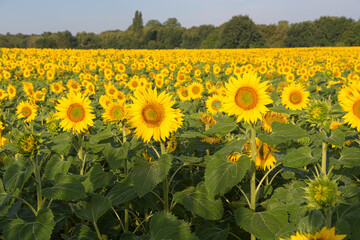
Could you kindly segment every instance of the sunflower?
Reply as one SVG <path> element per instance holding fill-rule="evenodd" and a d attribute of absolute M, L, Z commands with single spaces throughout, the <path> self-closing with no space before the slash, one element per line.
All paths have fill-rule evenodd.
<path fill-rule="evenodd" d="M 198 99 L 202 98 L 202 94 L 204 89 L 204 87 L 201 83 L 197 82 L 195 82 L 191 83 L 188 87 L 188 92 L 192 100 L 193 99 Z"/>
<path fill-rule="evenodd" d="M 269 104 L 273 102 L 270 98 L 266 91 L 268 87 L 268 81 L 260 83 L 260 77 L 257 77 L 257 74 L 253 72 L 244 73 L 242 77 L 238 76 L 238 78 L 230 77 L 229 81 L 226 85 L 226 96 L 222 102 L 222 110 L 230 115 L 237 115 L 237 121 L 240 122 L 243 118 L 245 122 L 249 122 L 256 123 L 258 119 L 262 118 L 261 114 L 269 111 L 265 105 Z"/>
<path fill-rule="evenodd" d="M 81 85 L 79 83 L 72 79 L 69 79 L 66 85 L 69 90 L 75 92 L 79 92 L 81 89 Z"/>
<path fill-rule="evenodd" d="M 150 142 L 152 137 L 155 141 L 163 141 L 170 136 L 170 133 L 174 132 L 182 125 L 183 119 L 183 114 L 177 109 L 172 108 L 175 102 L 171 100 L 170 96 L 164 92 L 157 94 L 157 90 L 148 89 L 143 91 L 136 91 L 133 98 L 132 96 L 133 103 L 129 107 L 129 111 L 128 113 L 130 126 L 135 129 L 135 133 L 137 137 L 141 137 L 146 142 Z"/>
<path fill-rule="evenodd" d="M 308 235 L 310 234 L 305 235 L 298 232 L 296 232 L 296 234 L 289 237 L 291 238 L 287 238 L 290 240 L 309 240 Z M 281 240 L 285 240 L 287 239 L 280 238 L 278 239 Z"/>
<path fill-rule="evenodd" d="M 190 100 L 191 98 L 191 97 L 188 92 L 188 89 L 185 87 L 181 87 L 177 89 L 177 96 L 179 97 L 180 101 L 184 102 Z"/>
<path fill-rule="evenodd" d="M 32 83 L 27 82 L 23 82 L 23 88 L 24 92 L 28 95 L 26 96 L 32 96 L 32 95 L 34 92 L 34 87 Z"/>
<path fill-rule="evenodd" d="M 258 153 L 256 157 L 256 161 L 255 164 L 257 169 L 261 169 L 265 170 L 266 169 L 270 169 L 274 166 L 276 161 L 275 157 L 270 153 L 272 152 L 276 152 L 277 150 L 269 146 L 265 143 L 261 142 L 257 137 L 256 139 L 256 150 Z M 248 157 L 252 156 L 251 152 L 251 148 L 249 143 L 245 143 L 245 153 Z"/>
<path fill-rule="evenodd" d="M 226 156 L 227 159 L 231 162 L 236 163 L 241 156 L 241 154 L 236 152 L 235 152 L 233 153 L 232 153 Z"/>
<path fill-rule="evenodd" d="M 305 91 L 303 86 L 301 84 L 297 84 L 293 82 L 289 85 L 283 89 L 281 97 L 282 101 L 282 103 L 287 109 L 294 110 L 300 110 L 306 108 L 309 101 L 309 95 L 310 95 L 309 91 Z"/>
<path fill-rule="evenodd" d="M 345 119 L 344 122 L 349 124 L 352 128 L 357 128 L 357 131 L 360 131 L 360 94 L 357 90 L 353 90 L 351 95 L 345 99 L 343 99 L 342 107 L 345 112 L 348 112 L 342 117 Z"/>
<path fill-rule="evenodd" d="M 65 131 L 73 131 L 73 133 L 79 133 L 83 132 L 87 130 L 89 126 L 94 126 L 93 120 L 95 116 L 92 112 L 92 108 L 90 105 L 90 101 L 88 97 L 83 96 L 79 93 L 74 92 L 70 92 L 66 97 L 62 97 L 58 104 L 54 108 L 60 112 L 55 113 L 55 119 L 61 120 L 60 125 Z"/>
<path fill-rule="evenodd" d="M 29 101 L 23 102 L 25 101 L 21 101 L 17 107 L 17 112 L 16 110 L 17 117 L 18 119 L 26 117 L 25 118 L 24 122 L 30 122 L 35 119 L 35 118 L 37 114 L 37 109 L 36 105 L 32 105 Z"/>
<path fill-rule="evenodd" d="M 7 87 L 7 92 L 9 100 L 10 99 L 14 98 L 16 95 L 16 89 L 13 85 L 9 84 Z"/>
<path fill-rule="evenodd" d="M 62 81 L 58 81 L 60 82 L 52 83 L 50 85 L 51 91 L 55 93 L 62 93 L 64 89 Z"/>
<path fill-rule="evenodd" d="M 281 113 L 271 112 L 267 112 L 267 113 L 262 115 L 262 127 L 264 130 L 265 131 L 269 133 L 273 131 L 272 130 L 271 124 L 275 121 L 279 122 L 286 123 L 288 122 L 286 117 L 285 114 Z"/>
<path fill-rule="evenodd" d="M 7 96 L 8 98 L 8 95 L 6 91 L 2 89 L 0 89 L 0 100 L 2 100 L 6 98 Z"/>
<path fill-rule="evenodd" d="M 36 101 L 45 101 L 45 99 L 46 93 L 45 93 L 42 91 L 36 91 L 33 96 Z"/>
<path fill-rule="evenodd" d="M 105 112 L 102 115 L 103 118 L 105 123 L 108 121 L 120 121 L 124 119 L 126 115 L 126 111 L 127 112 L 125 107 L 123 104 L 117 103 L 112 102 L 110 105 L 105 108 Z"/>
<path fill-rule="evenodd" d="M 209 97 L 208 98 L 205 103 L 206 104 L 206 108 L 208 112 L 214 114 L 220 112 L 221 105 L 222 101 L 222 99 L 219 95 L 215 94 Z"/>
<path fill-rule="evenodd" d="M 313 235 L 309 236 L 309 239 L 313 239 L 315 240 L 319 239 L 319 240 L 323 239 L 330 240 L 341 240 L 345 238 L 347 236 L 345 235 L 336 235 L 335 232 L 335 227 L 329 229 L 325 226 L 319 231 L 321 232 L 317 232 Z"/>

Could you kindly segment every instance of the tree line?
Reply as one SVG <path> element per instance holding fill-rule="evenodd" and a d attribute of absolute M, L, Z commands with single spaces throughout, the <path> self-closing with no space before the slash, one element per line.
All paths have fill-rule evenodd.
<path fill-rule="evenodd" d="M 211 48 L 228 48 L 295 47 L 340 46 L 360 46 L 360 20 L 356 21 L 350 18 L 342 17 L 323 16 L 313 21 L 307 21 L 291 24 L 287 21 L 280 21 L 276 24 L 262 25 L 255 24 L 249 16 L 240 15 L 232 17 L 230 20 L 217 27 L 213 25 L 203 25 L 186 28 L 182 27 L 177 18 L 169 18 L 163 23 L 157 20 L 153 19 L 144 24 L 141 12 L 136 11 L 131 25 L 124 31 L 119 30 L 105 31 L 99 34 L 84 32 L 79 32 L 74 36 L 70 31 L 56 32 L 57 33 L 45 32 L 41 35 L 9 34 L 0 34 L 0 47 L 15 48 L 66 48 L 89 49 L 107 48 L 122 49 L 169 49 L 182 48 L 186 49 Z"/>

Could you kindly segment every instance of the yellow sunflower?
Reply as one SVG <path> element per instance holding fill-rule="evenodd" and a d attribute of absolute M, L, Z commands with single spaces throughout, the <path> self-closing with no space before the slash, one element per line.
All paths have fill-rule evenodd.
<path fill-rule="evenodd" d="M 265 143 L 261 142 L 257 137 L 256 140 L 256 150 L 258 153 L 256 157 L 256 162 L 255 164 L 257 169 L 264 169 L 262 170 L 270 169 L 274 166 L 276 161 L 275 157 L 270 153 L 272 152 L 276 152 L 277 150 L 269 146 Z M 245 152 L 248 157 L 251 157 L 251 148 L 249 143 L 248 142 L 245 146 Z"/>
<path fill-rule="evenodd" d="M 309 240 L 308 235 L 305 235 L 298 232 L 296 232 L 296 234 L 289 237 L 291 238 L 287 238 L 290 240 Z M 281 240 L 285 240 L 287 239 L 280 238 L 278 239 Z"/>
<path fill-rule="evenodd" d="M 9 100 L 10 99 L 14 98 L 16 95 L 16 89 L 13 85 L 9 84 L 7 87 L 7 92 Z"/>
<path fill-rule="evenodd" d="M 201 83 L 197 82 L 195 82 L 191 83 L 188 87 L 188 92 L 191 98 L 194 99 L 198 99 L 202 98 L 202 94 L 204 89 L 204 87 Z"/>
<path fill-rule="evenodd" d="M 179 97 L 180 101 L 184 102 L 190 100 L 191 98 L 190 94 L 188 93 L 188 89 L 185 87 L 181 87 L 177 89 L 177 96 Z"/>
<path fill-rule="evenodd" d="M 267 113 L 262 115 L 262 127 L 264 130 L 265 131 L 269 133 L 273 131 L 272 130 L 271 124 L 275 121 L 279 122 L 286 123 L 288 122 L 286 117 L 285 114 L 281 113 L 271 112 L 267 112 Z"/>
<path fill-rule="evenodd" d="M 105 108 L 105 112 L 102 115 L 103 118 L 105 123 L 108 121 L 120 121 L 124 119 L 126 115 L 126 111 L 127 112 L 125 107 L 123 104 L 117 103 L 112 102 L 110 105 Z"/>
<path fill-rule="evenodd" d="M 256 123 L 258 119 L 262 119 L 262 114 L 268 111 L 268 107 L 264 106 L 273 102 L 265 90 L 268 88 L 268 81 L 260 83 L 260 79 L 255 72 L 250 72 L 248 73 L 244 73 L 242 77 L 238 76 L 238 78 L 230 77 L 229 81 L 226 85 L 226 96 L 222 102 L 222 110 L 230 115 L 237 115 L 237 121 L 240 122 L 243 118 L 245 122 L 249 122 Z"/>
<path fill-rule="evenodd" d="M 62 93 L 65 88 L 64 89 L 62 81 L 58 81 L 60 82 L 52 83 L 50 85 L 51 91 L 55 93 Z"/>
<path fill-rule="evenodd" d="M 91 102 L 88 97 L 83 96 L 79 93 L 74 92 L 70 92 L 66 97 L 62 97 L 58 104 L 54 108 L 60 112 L 55 113 L 55 118 L 61 120 L 60 125 L 65 131 L 70 131 L 72 130 L 74 134 L 77 133 L 85 132 L 89 126 L 94 126 L 93 120 L 95 116 L 92 112 L 93 109 L 90 105 Z"/>
<path fill-rule="evenodd" d="M 294 110 L 300 110 L 306 108 L 309 101 L 309 95 L 310 95 L 309 91 L 305 91 L 304 87 L 300 84 L 297 84 L 293 82 L 289 85 L 283 89 L 281 97 L 282 101 L 282 103 L 287 109 Z"/>
<path fill-rule="evenodd" d="M 29 101 L 23 102 L 25 101 L 21 101 L 17 107 L 17 112 L 16 110 L 17 117 L 18 119 L 23 118 L 25 118 L 24 122 L 26 122 L 28 123 L 35 119 L 35 118 L 37 114 L 37 108 L 34 104 L 33 106 Z"/>
<path fill-rule="evenodd" d="M 0 90 L 0 100 L 2 100 L 6 98 L 7 96 L 8 98 L 8 95 L 5 90 L 1 89 Z"/>
<path fill-rule="evenodd" d="M 214 114 L 218 112 L 220 112 L 221 105 L 222 101 L 222 97 L 216 94 L 213 95 L 209 97 L 208 98 L 205 103 L 206 104 L 206 108 L 208 112 Z"/>
<path fill-rule="evenodd" d="M 350 95 L 345 99 L 343 99 L 342 106 L 343 110 L 347 113 L 342 117 L 345 119 L 344 122 L 349 124 L 352 128 L 357 128 L 357 131 L 360 131 L 360 94 L 356 89 L 352 91 L 352 95 Z"/>
<path fill-rule="evenodd" d="M 170 136 L 170 133 L 174 132 L 182 125 L 183 119 L 183 114 L 177 109 L 172 108 L 175 102 L 171 100 L 170 96 L 164 92 L 157 94 L 157 90 L 148 89 L 143 91 L 136 91 L 132 98 L 133 102 L 128 109 L 128 121 L 131 127 L 135 129 L 135 133 L 137 137 L 142 138 L 144 142 L 150 142 L 152 137 L 155 141 L 163 141 Z"/>
<path fill-rule="evenodd" d="M 319 240 L 323 239 L 330 240 L 341 240 L 345 238 L 347 236 L 345 235 L 336 235 L 335 232 L 335 227 L 329 229 L 325 226 L 319 231 L 321 232 L 317 232 L 313 235 L 311 235 L 310 234 L 309 239 L 313 239 L 315 240 L 319 239 Z"/>

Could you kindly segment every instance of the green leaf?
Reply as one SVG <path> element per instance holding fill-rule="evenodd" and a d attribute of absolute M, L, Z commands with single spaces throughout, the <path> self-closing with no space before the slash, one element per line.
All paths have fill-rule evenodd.
<path fill-rule="evenodd" d="M 127 156 L 130 144 L 129 142 L 125 142 L 120 148 L 115 148 L 113 147 L 109 144 L 104 148 L 103 152 L 104 156 L 110 167 L 114 170 L 119 169 L 123 163 L 123 161 Z"/>
<path fill-rule="evenodd" d="M 103 131 L 101 131 L 95 134 L 90 137 L 89 144 L 93 145 L 99 143 L 99 142 L 107 139 L 114 136 L 116 134 L 109 128 L 107 128 Z"/>
<path fill-rule="evenodd" d="M 130 177 L 126 177 L 122 182 L 116 183 L 107 195 L 107 196 L 110 201 L 112 205 L 118 205 L 124 203 L 133 199 L 137 197 L 138 195 L 135 189 Z"/>
<path fill-rule="evenodd" d="M 229 230 L 228 228 L 223 229 L 217 226 L 213 223 L 212 222 L 204 221 L 201 225 L 200 223 L 198 227 L 195 232 L 195 233 L 199 238 L 201 240 L 215 240 L 213 239 L 220 240 L 228 240 Z"/>
<path fill-rule="evenodd" d="M 73 135 L 72 134 L 68 132 L 63 132 L 65 133 L 61 133 L 55 137 L 52 141 L 54 144 L 51 148 L 52 150 L 61 155 L 68 155 L 69 152 L 71 148 L 72 140 Z"/>
<path fill-rule="evenodd" d="M 160 157 L 158 161 L 151 163 L 142 158 L 135 158 L 135 164 L 131 173 L 132 179 L 135 189 L 140 197 L 146 194 L 155 188 L 158 183 L 162 182 L 167 175 L 171 167 L 172 155 L 168 154 L 165 154 Z"/>
<path fill-rule="evenodd" d="M 340 157 L 336 162 L 335 160 L 335 164 L 340 165 L 344 165 L 349 167 L 360 166 L 360 149 L 358 148 L 353 147 L 351 148 L 344 148 L 341 153 Z"/>
<path fill-rule="evenodd" d="M 339 148 L 341 148 L 342 147 L 345 140 L 345 133 L 341 130 L 337 128 L 331 131 L 331 135 L 328 139 L 328 142 L 333 145 L 334 145 Z"/>
<path fill-rule="evenodd" d="M 187 209 L 195 214 L 200 216 L 208 220 L 218 220 L 222 218 L 223 212 L 223 208 L 221 199 L 213 200 L 209 199 L 206 188 L 204 182 L 199 183 L 197 187 L 190 187 L 180 192 L 176 192 L 173 198 L 175 202 L 182 204 Z"/>
<path fill-rule="evenodd" d="M 4 239 L 19 240 L 39 240 L 37 239 L 45 240 L 51 238 L 52 231 L 55 225 L 54 217 L 50 209 L 42 208 L 38 213 L 34 221 L 30 222 L 25 221 L 19 218 L 11 221 L 5 228 L 4 233 Z"/>
<path fill-rule="evenodd" d="M 212 198 L 218 194 L 223 195 L 242 180 L 250 166 L 251 162 L 247 156 L 241 156 L 236 163 L 231 162 L 225 157 L 226 155 L 216 153 L 210 157 L 207 165 L 205 171 L 205 183 L 210 197 Z"/>
<path fill-rule="evenodd" d="M 81 224 L 77 224 L 75 227 L 74 233 L 74 237 L 72 237 L 72 239 L 77 240 L 98 240 L 98 238 L 96 232 L 92 231 L 88 226 Z"/>
<path fill-rule="evenodd" d="M 92 193 L 90 193 L 90 198 L 86 201 L 82 201 L 76 204 L 72 204 L 70 205 L 75 214 L 76 214 L 81 218 L 85 220 L 91 221 L 92 223 L 96 223 L 100 217 L 106 213 L 111 206 L 110 201 L 105 197 L 98 194 Z"/>
<path fill-rule="evenodd" d="M 290 140 L 295 140 L 304 137 L 308 136 L 307 131 L 298 126 L 290 123 L 283 123 L 275 121 L 274 121 L 271 126 L 272 126 L 272 130 L 271 134 L 268 135 L 263 133 L 259 134 L 258 138 L 262 141 L 270 145 L 275 145 L 286 142 Z"/>
<path fill-rule="evenodd" d="M 212 135 L 216 134 L 225 135 L 237 128 L 237 124 L 235 120 L 231 118 L 227 118 L 222 121 L 218 121 L 215 125 L 212 126 L 206 131 L 205 132 L 206 135 Z"/>
<path fill-rule="evenodd" d="M 288 221 L 288 215 L 286 209 L 283 207 L 276 207 L 269 210 L 262 212 L 255 212 L 247 208 L 240 208 L 236 210 L 235 215 L 236 221 L 239 226 L 245 230 L 252 234 L 256 237 L 263 240 L 271 240 L 276 239 L 277 234 L 280 233 L 283 228 L 287 225 Z"/>
<path fill-rule="evenodd" d="M 56 174 L 58 173 L 62 173 L 66 174 L 68 172 L 71 165 L 71 161 L 66 161 L 62 159 L 61 159 L 59 155 L 55 154 L 56 155 L 53 155 L 47 163 L 45 167 L 45 172 L 44 170 L 45 177 L 49 180 L 53 180 Z"/>
<path fill-rule="evenodd" d="M 150 221 L 150 240 L 161 240 L 165 239 L 180 240 L 194 240 L 198 238 L 190 232 L 188 223 L 178 219 L 170 213 L 160 212 L 156 212 Z"/>
<path fill-rule="evenodd" d="M 185 131 L 184 133 L 180 135 L 180 138 L 207 138 L 208 136 L 199 132 L 191 131 Z"/>
<path fill-rule="evenodd" d="M 102 169 L 101 165 L 99 163 L 95 163 L 86 174 L 85 176 L 87 177 L 85 181 L 83 183 L 86 192 L 92 192 L 100 188 L 102 188 L 108 185 L 113 176 L 113 174 L 108 172 L 104 172 Z"/>
<path fill-rule="evenodd" d="M 32 172 L 32 167 L 24 167 L 26 166 L 21 167 L 16 164 L 12 164 L 14 165 L 9 166 L 6 170 L 3 177 L 3 181 L 6 189 L 8 192 L 12 192 L 16 190 L 17 188 L 21 188 L 29 178 L 31 176 Z"/>
<path fill-rule="evenodd" d="M 304 146 L 306 147 L 301 147 L 297 149 L 293 149 L 286 154 L 283 164 L 288 167 L 297 168 L 301 167 L 306 166 L 311 163 L 317 160 L 313 158 L 310 147 Z"/>
<path fill-rule="evenodd" d="M 85 191 L 85 189 L 81 182 L 71 175 L 67 175 L 62 173 L 59 173 L 55 175 L 55 186 L 47 188 L 44 188 L 42 191 L 43 196 L 50 199 L 65 200 L 78 200 L 85 197 L 86 196 Z"/>

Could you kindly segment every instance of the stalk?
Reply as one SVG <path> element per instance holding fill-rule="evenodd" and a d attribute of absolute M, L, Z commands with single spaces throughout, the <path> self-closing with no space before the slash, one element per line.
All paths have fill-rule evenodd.
<path fill-rule="evenodd" d="M 169 204 L 168 189 L 169 185 L 168 187 L 168 180 L 167 176 L 166 176 L 163 182 L 163 187 L 164 201 L 163 199 L 164 203 L 164 210 L 165 212 L 169 212 Z M 161 151 L 161 155 L 165 154 L 166 153 L 165 146 L 164 142 L 161 141 L 160 143 Z"/>
<path fill-rule="evenodd" d="M 102 237 L 98 227 L 96 221 L 94 221 L 93 224 L 97 234 L 98 239 L 101 240 L 102 240 Z"/>
<path fill-rule="evenodd" d="M 327 150 L 328 144 L 324 142 L 322 142 L 322 162 L 321 166 L 322 168 L 322 172 L 326 175 L 327 158 Z"/>
<path fill-rule="evenodd" d="M 85 158 L 83 153 L 82 140 L 83 142 L 82 134 L 77 134 L 78 138 L 78 143 L 79 147 L 78 152 L 78 156 L 82 163 L 82 165 L 80 171 L 80 175 L 84 175 L 84 173 L 86 158 Z"/>
<path fill-rule="evenodd" d="M 129 204 L 127 201 L 125 204 L 124 218 L 125 226 L 125 232 L 128 232 L 129 230 Z M 125 123 L 123 123 L 122 131 L 123 139 L 123 144 L 127 141 L 126 136 L 126 130 Z M 128 174 L 128 167 L 127 158 L 125 158 L 124 161 L 124 172 L 125 178 Z"/>
<path fill-rule="evenodd" d="M 331 207 L 329 207 L 326 212 L 326 227 L 329 229 L 331 229 L 331 225 L 332 215 Z"/>
<path fill-rule="evenodd" d="M 250 188 L 250 194 L 251 192 L 250 201 L 250 209 L 254 210 L 255 212 L 256 206 L 256 164 L 255 166 L 256 160 L 256 133 L 254 125 L 251 125 L 250 148 L 251 146 L 251 169 Z M 256 240 L 255 236 L 252 233 L 251 236 L 251 240 Z"/>
<path fill-rule="evenodd" d="M 33 160 L 34 172 L 35 180 L 37 191 L 37 213 L 42 208 L 43 202 L 41 190 L 41 181 L 39 165 L 37 156 L 32 159 Z"/>

